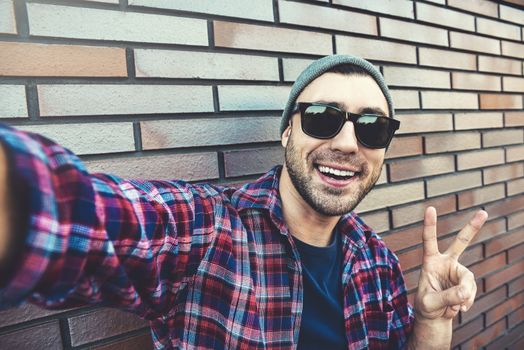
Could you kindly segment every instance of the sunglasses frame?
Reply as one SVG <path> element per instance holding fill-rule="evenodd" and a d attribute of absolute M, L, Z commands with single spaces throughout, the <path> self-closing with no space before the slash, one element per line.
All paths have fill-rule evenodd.
<path fill-rule="evenodd" d="M 335 137 L 340 132 L 347 121 L 351 121 L 352 123 L 357 124 L 358 120 L 363 117 L 368 117 L 370 116 L 382 119 L 386 118 L 388 121 L 388 133 L 389 135 L 387 141 L 384 146 L 373 146 L 362 141 L 355 127 L 355 135 L 359 143 L 368 148 L 377 149 L 388 148 L 396 130 L 400 127 L 400 121 L 386 116 L 379 115 L 368 113 L 370 114 L 360 114 L 348 112 L 329 104 L 319 103 L 297 102 L 294 109 L 293 114 L 299 112 L 301 116 L 301 123 L 302 131 L 308 136 L 319 139 L 329 139 Z M 305 112 L 307 108 L 312 106 L 316 106 L 327 107 L 335 110 L 344 115 L 345 120 L 332 135 L 326 136 L 320 136 L 314 135 L 307 131 L 304 127 Z"/>

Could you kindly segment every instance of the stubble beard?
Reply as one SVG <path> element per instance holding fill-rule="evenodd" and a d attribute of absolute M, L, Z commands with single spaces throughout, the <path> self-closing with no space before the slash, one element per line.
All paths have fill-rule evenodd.
<path fill-rule="evenodd" d="M 313 181 L 313 173 L 316 169 L 307 169 L 300 157 L 300 152 L 296 149 L 291 136 L 285 150 L 285 163 L 292 183 L 297 191 L 310 207 L 319 213 L 326 216 L 339 216 L 348 213 L 354 209 L 369 192 L 374 186 L 381 174 L 382 164 L 374 169 L 369 177 L 370 172 L 369 167 L 365 161 L 355 159 L 355 157 L 346 154 L 329 152 L 323 151 L 313 152 L 308 155 L 308 159 L 313 160 L 308 164 L 312 164 L 316 160 L 327 160 L 334 163 L 351 164 L 357 166 L 361 169 L 360 179 L 354 179 L 360 183 L 357 189 L 349 198 L 344 189 L 335 188 L 321 185 L 317 186 Z M 367 181 L 363 182 L 367 177 Z"/>

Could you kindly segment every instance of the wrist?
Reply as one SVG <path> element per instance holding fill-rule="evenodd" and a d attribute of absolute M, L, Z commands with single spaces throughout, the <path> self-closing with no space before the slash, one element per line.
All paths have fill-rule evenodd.
<path fill-rule="evenodd" d="M 408 349 L 424 349 L 439 350 L 450 349 L 452 334 L 452 319 L 440 318 L 431 319 L 416 315 L 412 333 L 409 339 Z"/>

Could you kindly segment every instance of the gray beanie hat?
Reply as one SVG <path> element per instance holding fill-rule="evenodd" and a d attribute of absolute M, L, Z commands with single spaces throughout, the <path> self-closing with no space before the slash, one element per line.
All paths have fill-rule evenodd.
<path fill-rule="evenodd" d="M 297 99 L 303 89 L 315 79 L 327 71 L 336 66 L 347 64 L 358 66 L 365 70 L 377 83 L 386 98 L 388 105 L 390 117 L 394 118 L 394 109 L 392 99 L 387 86 L 381 73 L 369 62 L 359 57 L 348 55 L 330 55 L 317 60 L 310 64 L 299 76 L 293 85 L 286 105 L 282 115 L 280 130 L 281 135 L 287 127 Z"/>

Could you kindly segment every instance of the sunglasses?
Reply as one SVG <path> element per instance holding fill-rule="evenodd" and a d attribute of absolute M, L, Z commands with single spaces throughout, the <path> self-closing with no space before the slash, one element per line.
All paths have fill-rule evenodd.
<path fill-rule="evenodd" d="M 366 147 L 376 149 L 387 148 L 395 132 L 400 126 L 400 121 L 388 117 L 371 114 L 357 114 L 344 111 L 334 106 L 320 103 L 310 103 L 298 102 L 293 113 L 300 111 L 301 115 L 301 123 L 303 132 L 309 136 L 320 139 L 329 139 L 335 137 L 342 129 L 346 121 L 351 121 L 354 125 L 356 137 L 359 142 Z"/>

